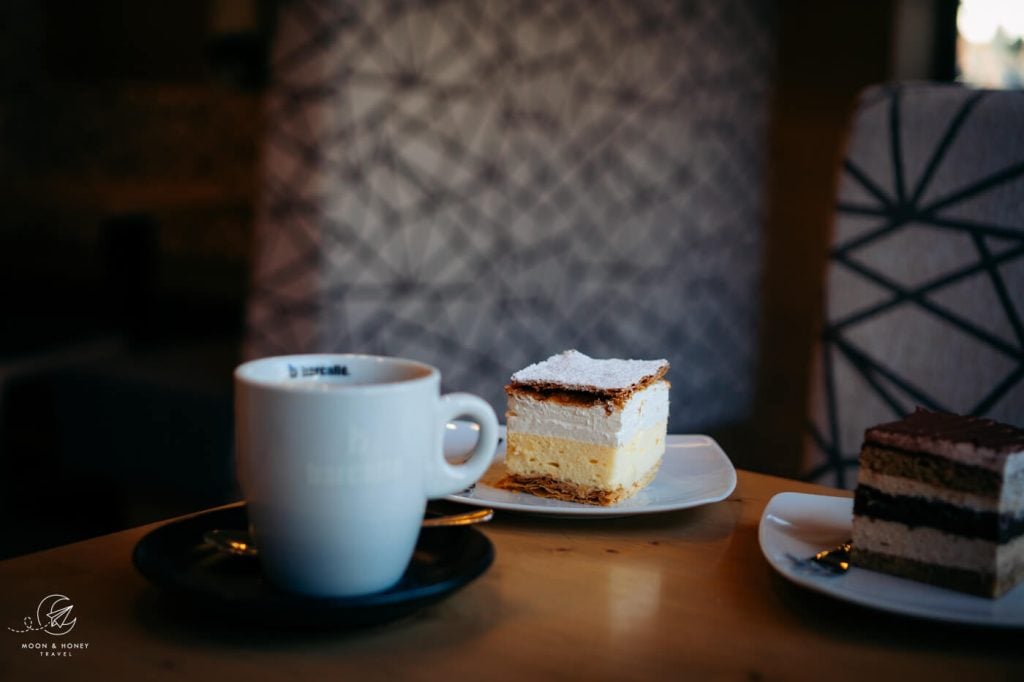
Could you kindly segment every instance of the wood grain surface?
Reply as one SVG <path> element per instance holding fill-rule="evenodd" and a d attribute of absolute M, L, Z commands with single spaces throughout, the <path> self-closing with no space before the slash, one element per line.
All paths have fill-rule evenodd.
<path fill-rule="evenodd" d="M 677 512 L 612 519 L 562 520 L 502 512 L 484 530 L 497 549 L 495 563 L 481 578 L 444 601 L 397 622 L 361 630 L 282 631 L 210 621 L 180 608 L 134 571 L 130 557 L 134 545 L 152 525 L 0 562 L 0 680 L 332 679 L 337 680 L 594 680 L 739 679 L 743 680 L 1024 679 L 1024 652 L 1018 632 L 965 627 L 909 619 L 855 607 L 798 588 L 777 575 L 762 557 L 756 536 L 763 507 L 776 492 L 791 491 L 849 494 L 741 470 L 736 492 L 725 502 Z M 46 594 L 61 593 L 73 601 L 78 622 L 64 640 L 89 644 L 68 657 L 50 658 L 20 647 L 23 642 L 61 640 L 41 633 L 12 633 Z"/>

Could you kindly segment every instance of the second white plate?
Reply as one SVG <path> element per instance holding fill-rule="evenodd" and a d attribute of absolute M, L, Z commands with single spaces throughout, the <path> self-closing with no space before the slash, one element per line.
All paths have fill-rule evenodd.
<path fill-rule="evenodd" d="M 839 576 L 827 576 L 800 566 L 792 558 L 806 558 L 823 549 L 833 547 L 850 538 L 852 519 L 852 499 L 799 493 L 780 493 L 770 500 L 763 513 L 759 528 L 759 541 L 763 554 L 775 570 L 796 584 L 850 602 L 885 611 L 946 622 L 1005 627 L 1024 627 L 1024 585 L 995 600 L 953 591 L 856 567 Z"/>
<path fill-rule="evenodd" d="M 659 473 L 650 484 L 633 497 L 611 506 L 595 506 L 557 500 L 506 490 L 489 485 L 504 475 L 505 440 L 502 428 L 502 439 L 493 465 L 481 481 L 468 490 L 445 498 L 452 501 L 478 506 L 546 515 L 578 518 L 611 517 L 672 511 L 721 501 L 730 495 L 736 486 L 736 472 L 730 460 L 714 439 L 703 435 L 667 435 L 666 450 Z M 445 443 L 446 455 L 454 459 L 471 448 L 476 438 L 476 426 L 465 422 L 455 422 L 448 425 Z"/>

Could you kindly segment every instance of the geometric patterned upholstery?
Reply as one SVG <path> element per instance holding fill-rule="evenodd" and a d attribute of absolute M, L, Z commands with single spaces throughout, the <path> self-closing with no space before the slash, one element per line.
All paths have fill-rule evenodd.
<path fill-rule="evenodd" d="M 758 0 L 600 2 L 503 0 L 461 1 L 413 3 L 296 2 L 281 4 L 268 99 L 263 178 L 247 324 L 246 356 L 321 351 L 371 352 L 414 357 L 439 366 L 447 389 L 480 393 L 503 414 L 503 384 L 514 370 L 571 347 L 596 357 L 668 358 L 672 364 L 672 429 L 693 430 L 742 419 L 750 409 L 756 353 L 764 155 L 775 40 L 773 6 Z"/>
<path fill-rule="evenodd" d="M 840 487 L 853 487 L 864 429 L 900 417 L 919 406 L 993 418 L 1018 425 L 1024 419 L 1024 91 L 979 91 L 958 86 L 918 83 L 869 88 L 860 98 L 842 171 L 828 271 L 826 317 L 815 361 L 805 473 L 809 479 Z"/>

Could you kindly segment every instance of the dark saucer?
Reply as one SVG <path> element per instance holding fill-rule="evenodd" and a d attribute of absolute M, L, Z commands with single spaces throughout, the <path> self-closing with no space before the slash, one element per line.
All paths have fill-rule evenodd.
<path fill-rule="evenodd" d="M 484 534 L 469 526 L 422 528 L 412 561 L 400 582 L 388 590 L 363 596 L 338 598 L 313 598 L 281 591 L 264 580 L 257 559 L 228 555 L 204 543 L 202 536 L 209 528 L 246 529 L 248 525 L 245 505 L 236 505 L 199 514 L 166 524 L 150 532 L 139 541 L 133 552 L 133 562 L 138 571 L 157 586 L 199 608 L 230 619 L 284 627 L 359 626 L 384 623 L 410 614 L 451 594 L 480 576 L 493 562 L 494 548 Z"/>

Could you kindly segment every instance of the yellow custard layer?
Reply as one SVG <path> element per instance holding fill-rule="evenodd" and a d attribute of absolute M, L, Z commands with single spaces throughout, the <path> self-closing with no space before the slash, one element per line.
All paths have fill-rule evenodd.
<path fill-rule="evenodd" d="M 632 486 L 646 476 L 660 462 L 665 450 L 666 422 L 661 422 L 639 432 L 631 439 L 619 446 L 601 445 L 556 437 L 509 431 L 505 464 L 509 474 L 532 477 L 545 477 L 585 486 L 608 490 Z"/>

